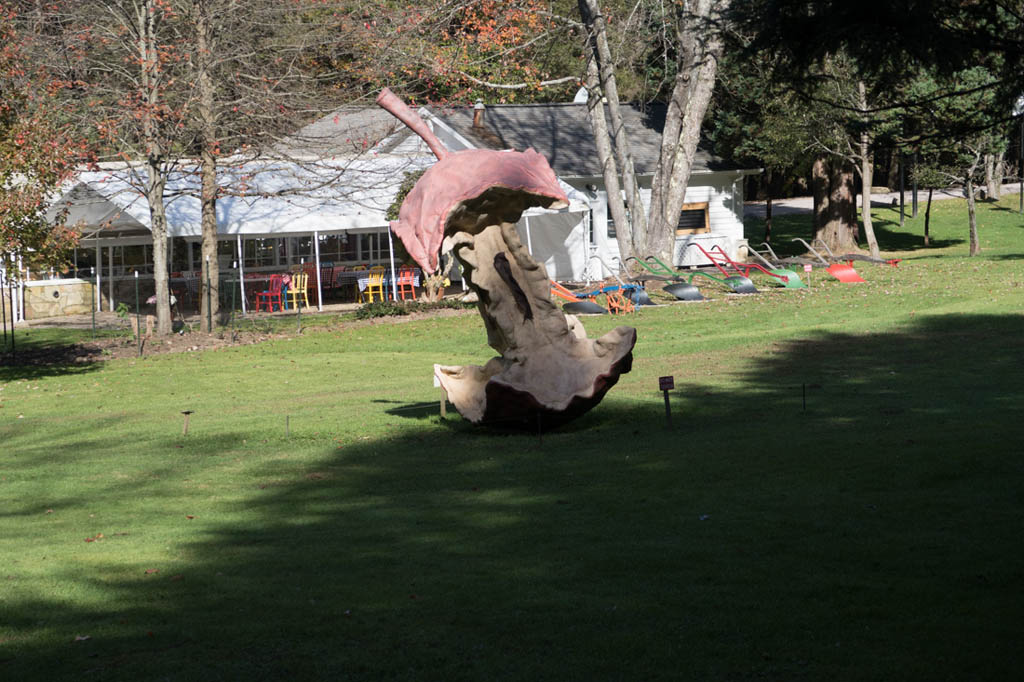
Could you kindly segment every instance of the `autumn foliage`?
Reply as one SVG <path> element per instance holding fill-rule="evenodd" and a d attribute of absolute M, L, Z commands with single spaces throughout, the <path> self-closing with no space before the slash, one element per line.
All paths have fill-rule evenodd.
<path fill-rule="evenodd" d="M 541 65 L 573 60 L 564 40 L 556 40 L 556 22 L 544 10 L 546 4 L 536 0 L 467 0 L 441 7 L 437 3 L 415 2 L 382 11 L 349 13 L 340 21 L 352 39 L 352 50 L 336 56 L 336 65 L 346 77 L 346 86 L 364 87 L 373 92 L 386 85 L 401 90 L 410 100 L 440 103 L 453 102 L 463 103 L 482 97 L 491 102 L 535 101 L 538 97 L 562 99 L 579 85 L 571 80 L 560 87 L 542 89 L 540 83 L 551 75 Z M 487 84 L 519 84 L 517 88 L 494 88 Z"/>
<path fill-rule="evenodd" d="M 74 138 L 69 127 L 59 119 L 60 107 L 56 105 L 56 93 L 62 85 L 29 58 L 31 37 L 18 30 L 15 12 L 8 2 L 0 2 L 0 250 L 5 258 L 20 257 L 32 268 L 60 266 L 76 236 L 69 231 L 52 225 L 46 218 L 45 212 L 55 190 L 70 177 L 76 163 L 88 156 L 82 143 Z"/>

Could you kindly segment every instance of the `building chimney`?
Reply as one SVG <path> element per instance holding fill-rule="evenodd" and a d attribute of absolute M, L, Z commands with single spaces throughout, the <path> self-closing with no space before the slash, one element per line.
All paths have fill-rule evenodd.
<path fill-rule="evenodd" d="M 474 108 L 472 128 L 479 129 L 484 127 L 484 118 L 485 108 L 482 99 L 477 99 Z"/>

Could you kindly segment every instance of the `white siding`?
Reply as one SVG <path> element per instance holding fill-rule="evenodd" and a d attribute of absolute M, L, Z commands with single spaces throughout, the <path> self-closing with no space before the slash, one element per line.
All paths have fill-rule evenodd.
<path fill-rule="evenodd" d="M 710 233 L 677 236 L 673 262 L 676 267 L 706 265 L 711 263 L 696 247 L 687 247 L 692 243 L 699 243 L 706 251 L 715 245 L 720 246 L 732 259 L 740 260 L 744 255 L 745 242 L 742 215 L 742 176 L 735 173 L 716 173 L 712 174 L 696 174 L 691 177 L 684 203 L 708 203 Z"/>
<path fill-rule="evenodd" d="M 677 237 L 672 261 L 676 267 L 706 265 L 711 263 L 696 247 L 687 247 L 687 243 L 698 242 L 708 251 L 714 245 L 720 246 L 731 258 L 739 260 L 745 257 L 745 244 L 742 214 L 742 174 L 733 172 L 693 174 L 685 196 L 685 203 L 708 203 L 710 233 Z M 613 268 L 619 265 L 619 252 L 616 240 L 607 236 L 607 194 L 600 190 L 592 203 L 593 228 L 596 236 L 596 253 Z M 611 273 L 594 261 L 591 266 L 595 277 L 608 277 Z M 645 206 L 649 206 L 651 190 L 642 188 L 641 196 Z M 584 180 L 576 180 L 574 184 L 582 187 Z M 601 186 L 600 179 L 592 179 L 595 185 Z"/>

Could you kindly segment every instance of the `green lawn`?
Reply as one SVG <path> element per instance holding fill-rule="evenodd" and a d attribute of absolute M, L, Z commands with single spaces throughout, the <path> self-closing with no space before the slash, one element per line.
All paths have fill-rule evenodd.
<path fill-rule="evenodd" d="M 1024 465 L 1017 451 L 1024 431 L 1024 226 L 1014 198 L 980 208 L 982 257 L 967 259 L 965 206 L 961 201 L 937 202 L 932 213 L 933 249 L 921 245 L 923 215 L 900 228 L 891 209 L 874 211 L 881 244 L 904 259 L 897 268 L 857 264 L 868 284 L 843 285 L 815 270 L 809 290 L 773 290 L 751 297 L 727 296 L 703 285 L 709 301 L 644 309 L 628 321 L 639 329 L 634 365 L 596 410 L 560 430 L 539 435 L 481 430 L 452 415 L 441 421 L 431 364 L 481 363 L 492 356 L 478 316 L 307 331 L 295 338 L 213 352 L 158 356 L 73 367 L 0 367 L 0 678 L 8 680 L 496 679 L 531 680 L 858 680 L 1015 679 L 1023 598 L 1024 548 L 1021 541 Z M 675 376 L 673 429 L 667 429 L 657 377 Z M 774 240 L 808 233 L 806 217 L 775 218 Z M 619 323 L 619 318 L 584 319 L 591 337 Z M 53 335 L 32 332 L 18 344 L 53 343 Z M 189 435 L 182 436 L 182 410 L 193 410 Z M 747 228 L 754 242 L 764 229 L 754 221 Z"/>

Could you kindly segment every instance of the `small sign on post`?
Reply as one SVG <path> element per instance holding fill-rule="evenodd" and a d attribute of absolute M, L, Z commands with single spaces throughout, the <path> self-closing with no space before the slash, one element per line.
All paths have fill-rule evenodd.
<path fill-rule="evenodd" d="M 674 389 L 674 376 L 664 376 L 659 378 L 659 390 L 663 391 L 664 397 L 665 407 L 667 427 L 670 428 L 672 427 L 669 395 L 669 391 Z"/>
<path fill-rule="evenodd" d="M 811 273 L 813 269 L 811 264 L 803 264 L 804 271 L 807 275 L 808 281 L 808 288 L 811 284 Z"/>

